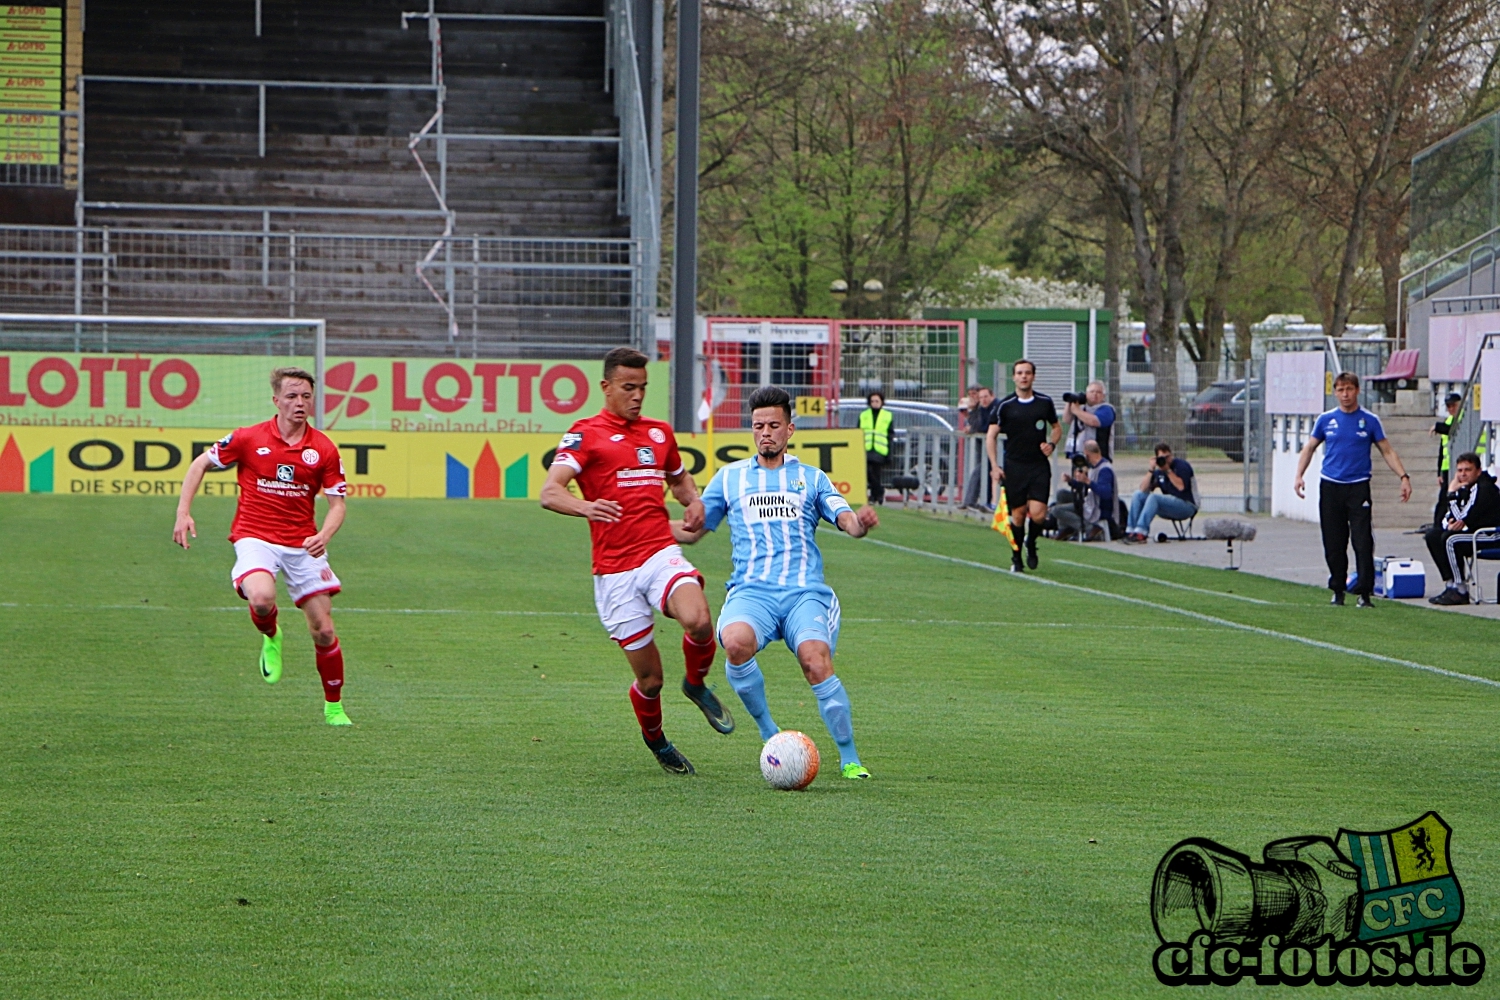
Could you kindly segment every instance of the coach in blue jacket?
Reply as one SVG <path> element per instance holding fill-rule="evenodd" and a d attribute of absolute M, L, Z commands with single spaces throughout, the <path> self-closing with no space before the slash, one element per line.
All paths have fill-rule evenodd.
<path fill-rule="evenodd" d="M 1325 446 L 1320 485 L 1319 514 L 1326 563 L 1330 572 L 1328 587 L 1333 591 L 1332 604 L 1343 606 L 1348 567 L 1347 548 L 1352 540 L 1356 559 L 1358 607 L 1373 607 L 1370 597 L 1374 583 L 1374 552 L 1370 483 L 1372 472 L 1370 445 L 1378 447 L 1388 467 L 1401 477 L 1401 502 L 1409 501 L 1412 483 L 1392 445 L 1384 434 L 1379 417 L 1358 405 L 1359 379 L 1354 373 L 1344 372 L 1335 379 L 1334 390 L 1339 406 L 1320 415 L 1300 455 L 1293 489 L 1298 497 L 1305 497 L 1304 475 L 1319 444 Z"/>

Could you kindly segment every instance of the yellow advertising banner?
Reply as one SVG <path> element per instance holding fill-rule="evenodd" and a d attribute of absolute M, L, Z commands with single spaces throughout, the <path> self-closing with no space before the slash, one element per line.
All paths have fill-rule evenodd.
<path fill-rule="evenodd" d="M 537 499 L 559 439 L 559 434 L 430 432 L 419 434 L 365 430 L 333 431 L 329 434 L 340 449 L 352 498 Z M 78 427 L 20 426 L 0 428 L 0 493 L 130 496 L 176 496 L 189 463 L 229 430 L 149 427 Z M 809 429 L 795 433 L 790 447 L 801 461 L 827 471 L 836 488 L 853 502 L 861 503 L 865 494 L 865 462 L 858 430 Z M 688 469 L 703 488 L 716 468 L 754 454 L 749 432 L 715 434 L 715 456 L 708 456 L 706 435 L 680 435 L 678 443 Z M 209 473 L 202 487 L 203 495 L 233 496 L 238 488 L 233 470 Z"/>

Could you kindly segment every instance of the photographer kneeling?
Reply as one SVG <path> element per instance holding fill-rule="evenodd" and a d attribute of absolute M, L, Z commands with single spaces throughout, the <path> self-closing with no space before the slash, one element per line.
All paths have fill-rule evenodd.
<path fill-rule="evenodd" d="M 1083 454 L 1072 457 L 1072 473 L 1065 486 L 1058 491 L 1054 512 L 1059 528 L 1059 539 L 1082 536 L 1086 541 L 1092 541 L 1103 534 L 1101 524 L 1107 522 L 1113 526 L 1116 494 L 1115 475 L 1111 464 L 1103 455 L 1099 443 L 1091 440 L 1083 445 Z M 1113 527 L 1112 534 L 1119 530 Z"/>
<path fill-rule="evenodd" d="M 1155 465 L 1146 475 L 1131 500 L 1125 542 L 1143 544 L 1149 540 L 1152 520 L 1159 515 L 1175 521 L 1191 518 L 1197 513 L 1192 481 L 1194 473 L 1191 465 L 1184 460 L 1174 458 L 1171 446 L 1165 442 L 1159 442 L 1155 448 Z"/>
<path fill-rule="evenodd" d="M 1448 606 L 1470 604 L 1470 599 L 1467 586 L 1462 577 L 1460 562 L 1472 556 L 1473 544 L 1469 541 L 1448 542 L 1454 535 L 1468 535 L 1482 528 L 1500 527 L 1500 490 L 1491 474 L 1482 471 L 1478 454 L 1467 452 L 1456 458 L 1453 469 L 1458 487 L 1447 494 L 1446 515 L 1442 524 L 1433 526 L 1425 535 L 1427 546 L 1447 586 L 1441 593 L 1429 599 L 1429 603 Z"/>

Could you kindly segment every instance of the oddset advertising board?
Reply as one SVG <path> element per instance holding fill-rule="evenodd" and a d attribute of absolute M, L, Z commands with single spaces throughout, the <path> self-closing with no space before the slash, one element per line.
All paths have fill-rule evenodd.
<path fill-rule="evenodd" d="M 312 358 L 259 355 L 79 354 L 0 352 L 0 426 L 209 428 L 243 426 L 260 420 L 270 409 L 269 373 L 278 366 L 312 368 Z M 324 430 L 332 431 L 511 433 L 562 433 L 575 421 L 602 409 L 601 366 L 597 361 L 358 358 L 328 358 L 324 374 Z M 644 415 L 666 419 L 668 394 L 668 364 L 652 362 Z"/>
<path fill-rule="evenodd" d="M 327 432 L 340 450 L 351 498 L 537 499 L 562 432 L 535 433 L 393 432 L 334 427 Z M 232 428 L 97 427 L 0 426 L 0 493 L 177 497 L 188 464 Z M 827 472 L 837 489 L 854 503 L 861 503 L 865 494 L 865 462 L 859 430 L 811 429 L 797 432 L 789 444 L 792 455 Z M 679 435 L 678 440 L 686 468 L 703 488 L 713 469 L 753 455 L 750 432 L 715 434 L 712 469 L 705 435 Z M 234 496 L 238 489 L 234 470 L 209 472 L 199 492 L 208 496 Z"/>

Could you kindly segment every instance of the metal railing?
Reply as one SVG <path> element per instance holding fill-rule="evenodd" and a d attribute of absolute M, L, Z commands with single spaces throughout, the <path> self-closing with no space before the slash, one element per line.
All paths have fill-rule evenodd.
<path fill-rule="evenodd" d="M 613 90 L 616 117 L 620 123 L 617 200 L 617 214 L 631 219 L 631 236 L 640 251 L 640 286 L 638 294 L 642 307 L 637 317 L 636 346 L 650 355 L 654 353 L 654 318 L 660 256 L 660 180 L 652 156 L 651 136 L 647 126 L 646 99 L 640 78 L 631 0 L 611 0 L 609 7 L 609 69 L 605 84 Z"/>
<path fill-rule="evenodd" d="M 414 264 L 433 241 L 428 237 L 57 227 L 0 226 L 0 298 L 11 311 L 111 315 L 228 315 L 272 318 L 314 315 L 327 318 L 330 337 L 345 354 L 378 354 L 398 351 L 461 356 L 534 355 L 592 357 L 627 340 L 639 325 L 640 250 L 632 240 L 532 240 L 458 235 L 438 238 L 439 254 L 422 266 L 451 290 L 452 315 L 459 319 L 459 336 L 452 337 L 448 306 L 433 299 Z"/>
<path fill-rule="evenodd" d="M 1500 333 L 1487 333 L 1480 336 L 1477 350 L 1462 391 L 1463 395 L 1458 415 L 1454 420 L 1449 431 L 1449 446 L 1451 455 L 1458 455 L 1469 451 L 1492 452 L 1494 431 L 1482 417 L 1479 404 L 1482 400 L 1481 376 L 1486 350 L 1500 345 Z M 1489 465 L 1488 456 L 1481 454 L 1485 467 Z M 1492 386 L 1489 391 L 1500 391 L 1500 386 Z M 1482 439 L 1485 447 L 1480 447 Z"/>
<path fill-rule="evenodd" d="M 1398 318 L 1396 343 L 1399 348 L 1407 342 L 1410 309 L 1414 300 L 1426 300 L 1431 297 L 1434 283 L 1440 289 L 1450 284 L 1462 275 L 1468 279 L 1467 293 L 1472 293 L 1472 280 L 1476 255 L 1488 254 L 1490 260 L 1492 291 L 1500 291 L 1495 285 L 1497 257 L 1500 257 L 1500 227 L 1496 227 L 1424 264 L 1400 278 L 1398 285 Z M 1463 264 L 1456 263 L 1462 257 Z"/>

